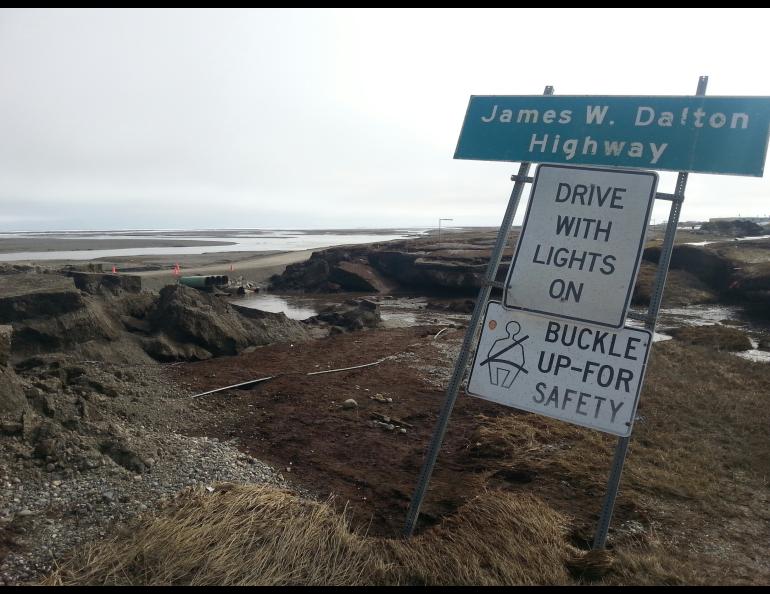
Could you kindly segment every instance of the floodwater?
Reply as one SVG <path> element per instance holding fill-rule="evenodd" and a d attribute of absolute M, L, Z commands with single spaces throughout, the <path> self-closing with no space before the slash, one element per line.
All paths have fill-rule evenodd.
<path fill-rule="evenodd" d="M 770 327 L 747 318 L 740 308 L 721 305 L 697 305 L 684 308 L 667 308 L 661 309 L 653 342 L 659 342 L 673 339 L 666 331 L 675 327 L 710 325 L 728 321 L 734 326 L 750 333 L 768 333 Z M 466 326 L 470 315 L 427 309 L 428 300 L 423 297 L 406 297 L 384 298 L 373 297 L 380 305 L 383 324 L 386 328 L 398 328 L 419 325 L 429 325 Z M 303 320 L 316 315 L 321 309 L 351 296 L 295 296 L 261 293 L 234 300 L 239 305 L 272 312 L 282 312 L 292 319 Z M 770 363 L 770 352 L 758 349 L 758 340 L 750 335 L 753 349 L 732 354 L 755 362 Z M 626 321 L 629 327 L 644 328 L 644 322 L 630 318 Z M 645 314 L 645 310 L 634 308 L 636 315 Z"/>
<path fill-rule="evenodd" d="M 403 298 L 385 300 L 380 302 L 381 317 L 386 328 L 400 328 L 418 325 L 459 325 L 463 326 L 467 324 L 470 316 L 466 314 L 450 312 L 439 310 L 432 310 L 427 308 L 428 300 L 421 297 Z"/>
<path fill-rule="evenodd" d="M 137 247 L 113 249 L 91 249 L 52 251 L 35 251 L 0 253 L 0 261 L 61 260 L 89 260 L 99 258 L 157 255 L 189 255 L 226 252 L 275 252 L 298 251 L 344 245 L 372 243 L 406 238 L 424 233 L 420 230 L 393 230 L 387 233 L 358 233 L 282 230 L 223 232 L 219 235 L 211 233 L 149 231 L 145 232 L 103 232 L 99 233 L 83 232 L 47 233 L 1 233 L 0 238 L 40 238 L 43 244 L 45 239 L 104 240 L 118 239 L 145 240 L 185 240 L 215 242 L 206 245 L 190 246 Z"/>
<path fill-rule="evenodd" d="M 399 328 L 417 325 L 443 324 L 448 325 L 466 325 L 469 315 L 427 309 L 427 299 L 420 297 L 400 297 L 394 298 L 377 299 L 384 328 Z M 324 308 L 351 298 L 350 294 L 330 295 L 282 295 L 267 293 L 249 293 L 244 297 L 232 299 L 232 303 L 242 306 L 275 313 L 284 313 L 291 319 L 304 320 L 316 315 Z"/>
<path fill-rule="evenodd" d="M 726 243 L 731 240 L 721 240 L 719 241 L 710 241 L 692 242 L 686 243 L 683 245 L 699 246 L 703 246 L 712 244 L 717 243 Z M 748 237 L 734 238 L 733 241 L 752 241 L 766 239 L 770 239 L 770 235 L 764 235 L 762 236 L 754 236 Z"/>
<path fill-rule="evenodd" d="M 763 363 L 770 363 L 770 351 L 758 350 L 758 341 L 753 338 L 750 338 L 753 348 L 749 350 L 735 353 L 734 354 L 740 357 L 751 361 Z"/>
<path fill-rule="evenodd" d="M 312 298 L 270 294 L 266 293 L 250 293 L 243 297 L 232 301 L 232 303 L 245 307 L 251 308 L 274 313 L 283 313 L 291 319 L 298 320 L 304 320 L 316 315 L 323 306 L 317 298 Z"/>

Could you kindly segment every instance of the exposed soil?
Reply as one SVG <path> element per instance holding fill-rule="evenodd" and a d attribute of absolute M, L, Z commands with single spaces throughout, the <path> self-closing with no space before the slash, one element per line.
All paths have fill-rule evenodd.
<path fill-rule="evenodd" d="M 264 314 L 224 305 L 184 294 L 167 309 L 153 296 L 118 296 L 100 286 L 93 290 L 44 284 L 54 276 L 35 274 L 43 280 L 18 291 L 44 293 L 32 301 L 8 294 L 7 322 L 14 325 L 14 349 L 0 352 L 0 360 L 17 364 L 2 371 L 20 385 L 6 400 L 15 416 L 0 427 L 0 582 L 32 581 L 75 544 L 107 535 L 116 522 L 129 521 L 187 485 L 211 486 L 217 481 L 290 483 L 295 489 L 321 500 L 332 494 L 339 510 L 347 507 L 358 534 L 398 537 L 444 397 L 472 302 L 462 295 L 409 299 L 383 295 L 359 302 L 355 319 L 345 317 L 344 302 L 319 315 L 326 331 L 306 323 L 309 334 L 283 332 L 299 323 L 283 323 L 261 341 L 252 341 Z M 770 463 L 770 410 L 762 404 L 770 390 L 770 368 L 703 345 L 674 340 L 654 345 L 608 543 L 623 561 L 606 583 L 644 584 L 702 583 L 763 584 L 770 581 L 767 467 Z M 546 507 L 564 516 L 571 544 L 587 550 L 595 528 L 616 441 L 612 436 L 471 398 L 461 390 L 417 528 L 425 536 L 439 531 L 480 494 L 537 495 Z M 672 273 L 666 302 L 677 306 L 721 300 L 727 273 L 711 278 L 717 256 L 692 252 Z M 119 351 L 161 329 L 179 345 L 207 349 L 212 359 L 161 366 L 142 353 L 141 361 L 111 361 Z M 56 330 L 70 354 L 19 350 L 24 327 L 44 328 Z M 276 377 L 251 387 L 190 399 L 196 393 L 265 376 Z M 49 291 L 69 296 L 74 314 L 37 307 L 51 302 Z M 638 302 L 647 301 L 655 265 L 644 263 Z M 448 245 L 438 248 L 453 260 L 477 257 Z M 82 341 L 106 345 L 101 358 L 82 350 Z M 309 376 L 305 374 L 372 363 L 369 367 Z M 83 332 L 115 325 L 115 337 Z M 89 326 L 81 312 L 103 313 Z M 724 336 L 744 331 L 719 327 L 719 346 Z M 386 328 L 375 328 L 380 308 Z M 348 267 L 347 273 L 363 276 L 366 270 Z"/>
<path fill-rule="evenodd" d="M 243 391 L 228 391 L 190 401 L 199 422 L 188 429 L 193 434 L 235 439 L 242 450 L 279 468 L 289 480 L 322 498 L 334 493 L 339 508 L 348 507 L 356 531 L 385 536 L 399 535 L 434 426 L 463 331 L 452 328 L 434 340 L 438 325 L 345 334 L 301 345 L 268 346 L 236 357 L 180 365 L 167 369 L 168 378 L 196 392 L 280 373 L 313 371 L 364 364 L 394 355 L 379 365 L 351 371 L 313 376 L 285 375 Z M 650 579 L 652 583 L 762 583 L 770 578 L 765 545 L 757 548 L 770 534 L 764 510 L 770 494 L 761 477 L 770 458 L 763 425 L 766 414 L 757 415 L 751 402 L 770 388 L 770 368 L 697 347 L 672 342 L 656 344 L 610 535 L 610 547 L 654 557 L 657 564 L 674 555 L 678 562 L 670 574 L 647 567 L 624 568 L 636 576 L 624 578 L 627 584 Z M 572 544 L 588 549 L 596 525 L 615 443 L 610 436 L 485 402 L 460 393 L 422 512 L 418 531 L 445 518 L 474 496 L 493 488 L 536 495 L 569 518 Z M 387 415 L 392 425 L 406 428 L 406 434 L 371 423 Z M 344 409 L 343 401 L 355 398 L 358 408 Z"/>
<path fill-rule="evenodd" d="M 186 383 L 192 391 L 201 392 L 255 378 L 290 372 L 306 372 L 360 365 L 396 355 L 379 365 L 353 371 L 307 377 L 290 374 L 243 391 L 236 390 L 195 399 L 192 404 L 208 414 L 192 434 L 230 439 L 237 436 L 241 449 L 291 474 L 295 481 L 321 497 L 335 493 L 340 505 L 350 504 L 355 529 L 378 535 L 395 537 L 399 534 L 443 400 L 463 330 L 450 329 L 434 340 L 441 326 L 422 326 L 339 336 L 303 345 L 268 346 L 242 356 L 169 367 L 170 380 Z M 451 422 L 421 515 L 418 530 L 435 523 L 488 486 L 512 490 L 531 489 L 534 481 L 538 495 L 548 494 L 550 504 L 582 519 L 581 538 L 587 538 L 598 515 L 601 477 L 576 500 L 574 490 L 564 487 L 566 475 L 542 476 L 527 465 L 511 465 L 507 459 L 507 445 L 480 438 L 479 428 L 497 418 L 523 417 L 533 430 L 549 432 L 552 421 L 466 396 L 463 391 L 456 402 Z M 614 439 L 596 434 L 597 460 L 604 459 L 608 467 Z M 405 421 L 406 434 L 371 425 L 375 414 L 391 417 L 393 425 Z M 619 523 L 639 517 L 637 510 L 621 503 L 616 518 Z M 359 407 L 347 411 L 341 404 L 352 397 Z M 568 435 L 583 430 L 566 426 L 559 428 Z M 556 440 L 552 448 L 566 447 Z"/>
<path fill-rule="evenodd" d="M 432 385 L 414 362 L 434 360 L 441 375 L 449 372 L 448 361 L 437 361 L 433 337 L 441 328 L 427 326 L 342 335 L 303 345 L 267 346 L 247 355 L 169 369 L 172 379 L 189 382 L 191 390 L 204 391 L 247 379 L 289 372 L 306 372 L 353 366 L 372 362 L 395 354 L 394 358 L 375 366 L 347 372 L 314 376 L 286 375 L 247 391 L 233 391 L 197 399 L 193 405 L 213 414 L 195 430 L 197 434 L 240 438 L 240 447 L 290 473 L 301 484 L 322 496 L 336 492 L 342 504 L 349 499 L 356 526 L 371 533 L 393 536 L 401 528 L 427 443 L 444 395 L 439 381 Z M 453 429 L 447 439 L 445 451 L 450 453 L 450 464 L 445 459 L 434 477 L 433 488 L 442 492 L 440 500 L 427 502 L 421 520 L 430 523 L 459 506 L 475 489 L 456 481 L 456 472 L 466 467 L 455 455 L 468 447 L 475 416 L 500 414 L 500 408 L 477 399 L 462 398 L 458 403 L 452 419 Z M 371 426 L 373 412 L 409 423 L 406 433 Z M 343 401 L 353 397 L 359 407 L 347 410 L 342 408 Z M 371 398 L 392 399 L 390 403 Z M 449 330 L 461 337 L 460 331 Z"/>

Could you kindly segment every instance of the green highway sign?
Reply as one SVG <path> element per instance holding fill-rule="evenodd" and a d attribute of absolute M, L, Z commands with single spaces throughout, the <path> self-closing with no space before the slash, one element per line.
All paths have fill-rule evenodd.
<path fill-rule="evenodd" d="M 574 164 L 754 176 L 762 177 L 770 129 L 770 97 L 666 96 L 471 96 L 455 154 L 456 159 Z"/>

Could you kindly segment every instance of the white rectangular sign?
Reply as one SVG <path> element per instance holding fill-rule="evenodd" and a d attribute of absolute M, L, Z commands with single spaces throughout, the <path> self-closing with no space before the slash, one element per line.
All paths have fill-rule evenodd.
<path fill-rule="evenodd" d="M 657 187 L 657 174 L 653 172 L 554 165 L 540 165 L 537 170 L 527 212 L 507 280 L 503 302 L 507 307 L 615 328 L 623 327 L 639 266 L 647 227 Z"/>
<path fill-rule="evenodd" d="M 646 330 L 627 328 L 611 330 L 504 309 L 499 302 L 489 302 L 483 327 L 468 383 L 468 393 L 484 399 L 620 436 L 630 436 L 653 334 Z"/>

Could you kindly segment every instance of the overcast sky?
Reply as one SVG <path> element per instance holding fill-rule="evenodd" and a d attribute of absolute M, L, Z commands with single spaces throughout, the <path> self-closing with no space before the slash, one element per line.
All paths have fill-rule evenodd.
<path fill-rule="evenodd" d="M 709 74 L 709 95 L 770 95 L 770 68 L 766 67 L 769 12 L 762 10 L 653 9 L 639 10 L 322 10 L 0 10 L 0 230 L 258 227 L 284 228 L 430 226 L 440 217 L 453 217 L 455 225 L 499 225 L 509 193 L 515 164 L 456 161 L 452 157 L 470 94 L 539 94 L 548 83 L 560 94 L 694 94 L 699 74 Z M 691 174 L 682 219 L 770 214 L 770 179 Z M 673 174 L 662 174 L 660 191 L 673 191 Z M 653 212 L 658 221 L 666 216 L 663 206 Z"/>

